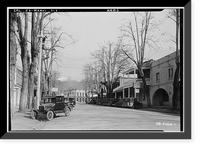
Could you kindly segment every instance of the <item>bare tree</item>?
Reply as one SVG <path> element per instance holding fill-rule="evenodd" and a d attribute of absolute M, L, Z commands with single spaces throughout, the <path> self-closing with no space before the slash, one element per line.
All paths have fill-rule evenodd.
<path fill-rule="evenodd" d="M 39 52 L 39 38 L 37 37 L 39 30 L 39 24 L 41 23 L 39 23 L 41 19 L 40 17 L 41 17 L 39 12 L 32 12 L 31 27 L 31 61 L 29 71 L 29 79 L 28 96 L 28 105 L 29 109 L 32 109 L 33 105 L 32 99 L 33 99 L 35 85 L 34 82 L 36 71 L 38 58 Z M 33 104 L 35 105 L 37 104 Z M 37 106 L 33 106 L 35 107 Z"/>
<path fill-rule="evenodd" d="M 174 77 L 173 88 L 172 103 L 173 109 L 178 109 L 178 99 L 180 91 L 179 78 L 180 80 L 180 69 L 179 54 L 179 35 L 180 27 L 182 30 L 182 24 L 180 22 L 180 10 L 178 9 L 172 11 L 172 15 L 176 17 L 175 21 L 176 25 L 176 43 L 175 41 L 176 45 L 176 58 L 175 60 L 176 64 L 176 68 Z M 174 20 L 171 16 L 170 18 L 173 20 Z"/>
<path fill-rule="evenodd" d="M 159 48 L 157 44 L 158 40 L 155 40 L 154 36 L 150 33 L 150 29 L 154 29 L 156 26 L 156 24 L 151 23 L 152 16 L 151 12 L 146 12 L 142 13 L 133 13 L 134 17 L 134 24 L 129 20 L 127 20 L 125 25 L 123 25 L 122 30 L 123 34 L 123 38 L 127 37 L 128 38 L 132 40 L 127 44 L 124 44 L 122 51 L 126 54 L 128 58 L 132 60 L 132 61 L 137 67 L 140 75 L 142 79 L 145 95 L 145 96 L 147 99 L 147 104 L 150 108 L 151 105 L 149 91 L 149 87 L 146 82 L 142 68 L 142 67 L 144 63 L 144 57 L 146 49 L 146 44 L 150 48 L 158 49 Z"/>
<path fill-rule="evenodd" d="M 32 12 L 32 18 L 31 22 L 32 26 L 31 33 L 31 62 L 29 74 L 29 94 L 28 101 L 29 107 L 31 110 L 32 104 L 33 94 L 35 85 L 34 84 L 34 77 L 36 73 L 38 57 L 39 55 L 40 41 L 38 37 L 42 29 L 43 29 L 46 36 L 41 40 L 43 40 L 43 44 L 42 59 L 44 66 L 42 66 L 44 75 L 43 78 L 43 85 L 40 89 L 45 88 L 46 91 L 47 89 L 47 94 L 50 94 L 51 86 L 51 77 L 52 65 L 53 61 L 57 59 L 55 55 L 56 51 L 56 48 L 64 48 L 64 46 L 61 46 L 60 43 L 59 43 L 64 32 L 60 33 L 58 37 L 57 36 L 61 28 L 52 28 L 51 24 L 54 19 L 51 16 L 52 12 Z M 46 43 L 47 39 L 50 35 L 50 47 L 46 49 Z M 41 26 L 42 22 L 44 22 L 44 26 L 43 27 Z"/>
<path fill-rule="evenodd" d="M 18 34 L 19 38 L 18 39 L 21 50 L 21 56 L 23 72 L 22 73 L 22 84 L 20 100 L 19 108 L 19 112 L 25 112 L 26 105 L 27 101 L 28 89 L 28 79 L 29 63 L 30 65 L 29 61 L 30 57 L 29 57 L 27 44 L 28 32 L 28 13 L 26 12 L 24 13 L 17 13 L 17 22 Z M 25 18 L 24 23 L 24 29 L 23 27 L 22 20 L 22 16 L 26 17 Z"/>
<path fill-rule="evenodd" d="M 86 64 L 84 67 L 83 72 L 84 76 L 84 80 L 82 82 L 85 90 L 91 92 L 93 96 L 93 91 L 95 87 L 94 84 L 95 86 L 95 81 L 94 79 L 95 75 L 93 66 L 91 65 L 93 64 Z"/>
<path fill-rule="evenodd" d="M 16 33 L 15 25 L 16 27 L 16 17 L 17 19 L 16 13 L 12 12 L 11 11 L 9 16 L 10 24 L 10 29 L 9 34 L 10 32 L 10 101 L 11 105 L 10 103 L 11 109 L 11 118 L 13 117 L 14 111 L 14 88 L 15 76 L 16 60 L 17 48 L 16 37 L 15 33 Z"/>
<path fill-rule="evenodd" d="M 42 21 L 44 21 L 45 17 L 49 16 L 52 13 L 48 12 L 49 13 L 43 12 L 32 12 L 31 21 L 31 61 L 29 70 L 29 74 L 28 97 L 28 105 L 29 109 L 33 109 L 32 108 L 34 93 L 35 83 L 34 83 L 37 66 L 38 56 L 39 56 L 40 41 L 38 37 L 38 36 L 43 28 L 42 27 Z M 36 107 L 35 105 L 34 107 Z"/>
<path fill-rule="evenodd" d="M 49 17 L 47 20 L 44 30 L 45 33 L 47 38 L 45 41 L 45 44 L 43 48 L 43 60 L 44 68 L 43 66 L 44 74 L 44 87 L 46 91 L 46 94 L 51 94 L 51 79 L 52 75 L 51 74 L 52 70 L 52 66 L 53 62 L 60 61 L 57 54 L 59 50 L 60 49 L 64 49 L 67 45 L 72 44 L 76 42 L 76 40 L 74 40 L 72 36 L 65 32 L 62 32 L 62 28 L 60 27 L 54 27 L 52 24 L 53 20 L 50 14 Z M 62 45 L 64 44 L 60 41 L 65 40 L 65 44 L 67 39 L 63 37 L 66 36 L 72 40 L 68 43 L 64 45 Z"/>
<path fill-rule="evenodd" d="M 101 46 L 100 45 L 101 50 L 97 50 L 94 54 L 91 55 L 94 57 L 98 60 L 101 65 L 101 73 L 103 77 L 101 80 L 101 84 L 105 86 L 107 91 L 107 96 L 108 98 L 112 98 L 113 96 L 113 91 L 114 87 L 112 86 L 116 86 L 116 84 L 118 80 L 119 73 L 124 69 L 125 69 L 128 63 L 128 58 L 124 56 L 124 54 L 121 50 L 120 48 L 121 44 L 119 43 L 115 44 L 111 42 L 107 42 L 105 45 Z"/>

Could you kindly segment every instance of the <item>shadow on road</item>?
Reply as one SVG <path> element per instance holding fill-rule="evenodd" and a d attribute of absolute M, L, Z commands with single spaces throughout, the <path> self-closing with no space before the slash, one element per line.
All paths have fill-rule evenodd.
<path fill-rule="evenodd" d="M 134 110 L 137 111 L 155 112 L 167 115 L 178 116 L 180 116 L 180 112 L 178 111 L 174 111 L 170 109 L 158 108 L 151 107 L 151 108 L 144 107 L 139 109 L 135 109 L 131 107 L 123 107 L 119 106 L 121 107 L 111 106 L 105 106 L 101 105 L 104 107 L 110 107 L 120 109 Z M 91 105 L 93 105 L 92 103 Z"/>
<path fill-rule="evenodd" d="M 180 113 L 179 112 L 165 111 L 156 110 L 150 109 L 135 109 L 137 110 L 149 112 L 157 112 L 162 114 L 176 116 L 180 116 Z"/>
<path fill-rule="evenodd" d="M 36 120 L 41 121 L 48 121 L 45 115 L 42 115 L 38 116 Z M 25 113 L 26 115 L 22 117 L 33 120 L 35 119 L 32 119 L 30 113 Z M 54 115 L 54 119 L 62 117 L 60 118 L 65 117 L 67 116 L 60 114 L 59 114 L 55 116 Z"/>
<path fill-rule="evenodd" d="M 46 118 L 46 116 L 38 116 L 36 120 L 41 121 L 48 121 Z M 33 120 L 35 119 L 32 119 L 30 113 L 25 113 L 26 115 L 22 117 Z"/>

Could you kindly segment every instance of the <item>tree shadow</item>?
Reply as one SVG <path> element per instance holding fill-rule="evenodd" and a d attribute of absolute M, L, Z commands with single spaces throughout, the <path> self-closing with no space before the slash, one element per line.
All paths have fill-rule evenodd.
<path fill-rule="evenodd" d="M 146 112 L 144 111 L 149 112 L 155 112 L 167 115 L 178 116 L 180 116 L 180 112 L 178 112 L 167 110 L 158 110 L 154 109 L 156 110 L 150 109 L 146 109 L 142 108 L 140 109 L 135 109 L 141 111 L 142 111 Z"/>
<path fill-rule="evenodd" d="M 46 117 L 47 116 L 42 116 L 44 115 L 40 116 L 42 115 L 38 116 L 35 120 L 41 121 L 48 121 Z M 35 119 L 32 119 L 30 114 L 32 113 L 25 113 L 26 115 L 22 117 L 24 117 L 28 119 L 34 120 Z"/>
<path fill-rule="evenodd" d="M 38 117 L 36 119 L 32 119 L 31 116 L 31 112 L 26 112 L 24 116 L 23 117 L 28 119 L 41 121 L 45 122 L 48 121 L 45 114 L 43 115 L 36 116 Z M 55 119 L 61 117 L 66 117 L 65 114 L 61 113 L 59 113 L 55 115 L 54 118 Z"/>

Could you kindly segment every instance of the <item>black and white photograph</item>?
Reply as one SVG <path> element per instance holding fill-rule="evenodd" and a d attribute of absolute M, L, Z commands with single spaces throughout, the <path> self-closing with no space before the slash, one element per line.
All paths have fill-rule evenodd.
<path fill-rule="evenodd" d="M 140 8 L 130 7 L 57 7 L 7 7 L 7 45 L 8 97 L 7 95 L 8 119 L 8 132 L 14 133 L 25 132 L 35 133 L 39 132 L 94 133 L 137 133 L 147 133 L 160 134 L 171 133 L 180 134 L 186 132 L 186 126 L 185 122 L 186 118 L 185 77 L 184 71 L 186 54 L 184 45 L 185 37 L 185 7 L 157 7 L 153 8 L 149 7 Z"/>

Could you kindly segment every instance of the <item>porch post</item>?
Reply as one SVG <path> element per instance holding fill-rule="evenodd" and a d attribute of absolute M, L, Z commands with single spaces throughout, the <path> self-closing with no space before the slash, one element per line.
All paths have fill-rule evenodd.
<path fill-rule="evenodd" d="M 123 98 L 125 98 L 125 94 L 124 89 L 123 87 Z"/>
<path fill-rule="evenodd" d="M 135 84 L 134 84 L 133 88 L 134 88 L 134 98 L 136 98 L 136 91 Z M 134 74 L 136 74 L 136 69 L 134 69 Z M 134 83 L 135 83 L 136 83 L 136 77 L 135 79 L 134 77 L 135 81 Z"/>
<path fill-rule="evenodd" d="M 128 89 L 128 98 L 130 98 L 130 86 Z"/>
<path fill-rule="evenodd" d="M 136 88 L 134 88 L 134 98 L 136 98 Z"/>

